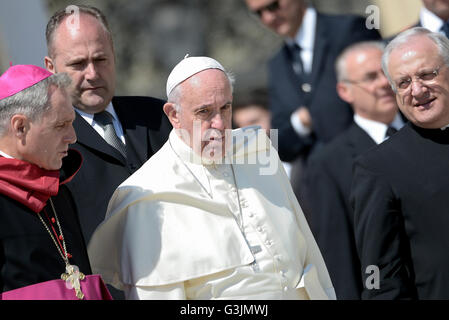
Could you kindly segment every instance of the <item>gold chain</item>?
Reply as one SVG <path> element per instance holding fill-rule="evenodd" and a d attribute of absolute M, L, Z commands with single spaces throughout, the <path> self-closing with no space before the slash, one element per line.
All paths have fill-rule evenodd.
<path fill-rule="evenodd" d="M 40 220 L 49 234 L 66 265 L 67 266 L 69 265 L 68 254 L 66 248 L 65 240 L 59 220 L 51 198 L 49 199 L 55 218 L 62 240 L 63 248 L 65 255 L 61 252 L 61 249 L 52 233 L 45 222 L 39 212 L 37 214 L 40 219 Z"/>

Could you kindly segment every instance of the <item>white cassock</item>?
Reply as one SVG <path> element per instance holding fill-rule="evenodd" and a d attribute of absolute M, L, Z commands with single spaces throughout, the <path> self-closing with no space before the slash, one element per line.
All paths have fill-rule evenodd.
<path fill-rule="evenodd" d="M 201 164 L 198 158 L 173 130 L 166 144 L 136 172 L 118 187 L 110 201 L 105 220 L 94 233 L 88 249 L 93 271 L 102 275 L 106 282 L 124 291 L 128 299 L 335 299 L 335 293 L 326 266 L 276 152 L 264 131 L 249 127 L 232 131 L 235 142 L 234 153 L 222 164 Z"/>

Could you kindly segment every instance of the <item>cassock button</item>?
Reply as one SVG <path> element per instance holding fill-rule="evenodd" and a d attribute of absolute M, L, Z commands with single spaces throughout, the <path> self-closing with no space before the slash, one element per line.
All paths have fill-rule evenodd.
<path fill-rule="evenodd" d="M 307 93 L 311 92 L 312 88 L 312 86 L 308 83 L 303 83 L 301 86 L 302 91 L 306 93 Z"/>

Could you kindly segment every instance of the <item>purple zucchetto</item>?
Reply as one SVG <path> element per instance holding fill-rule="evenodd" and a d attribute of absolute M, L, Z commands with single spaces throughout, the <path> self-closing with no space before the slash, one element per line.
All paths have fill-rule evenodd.
<path fill-rule="evenodd" d="M 19 92 L 24 90 L 47 78 L 53 74 L 45 69 L 37 66 L 31 65 L 16 65 L 11 67 L 0 76 L 0 100 L 1 100 L 14 95 Z"/>

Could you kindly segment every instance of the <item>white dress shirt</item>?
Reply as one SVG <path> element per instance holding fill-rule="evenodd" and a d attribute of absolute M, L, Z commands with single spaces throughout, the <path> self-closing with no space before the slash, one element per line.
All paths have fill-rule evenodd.
<path fill-rule="evenodd" d="M 444 22 L 444 21 L 433 13 L 423 6 L 420 11 L 419 15 L 421 26 L 433 32 L 439 32 L 443 34 L 445 33 L 439 30 L 441 29 L 441 28 Z"/>
<path fill-rule="evenodd" d="M 102 274 L 105 281 L 124 290 L 127 299 L 335 299 L 335 293 L 324 261 L 290 185 L 277 154 L 263 130 L 259 130 L 259 135 L 252 134 L 246 143 L 236 144 L 236 152 L 222 164 L 203 165 L 197 161 L 191 149 L 172 131 L 166 144 L 149 160 L 117 189 L 109 203 L 106 219 L 95 232 L 89 245 L 89 254 L 94 272 Z M 270 160 L 277 162 L 275 172 L 267 175 L 261 174 L 261 164 L 244 162 L 254 156 L 271 152 Z M 233 130 L 234 136 L 241 134 L 244 129 Z"/>
<path fill-rule="evenodd" d="M 315 9 L 311 7 L 308 7 L 305 12 L 303 20 L 295 39 L 287 39 L 286 42 L 290 44 L 295 41 L 301 48 L 301 57 L 305 73 L 310 73 L 312 69 L 313 55 L 314 44 L 316 28 L 317 13 Z M 296 112 L 291 115 L 290 119 L 292 126 L 297 134 L 301 136 L 307 136 L 311 133 L 311 129 L 304 126 L 300 120 Z"/>
<path fill-rule="evenodd" d="M 109 112 L 112 115 L 113 119 L 113 123 L 116 134 L 122 142 L 126 145 L 126 143 L 122 127 L 114 108 L 112 104 L 112 102 L 110 102 L 106 108 L 105 110 Z M 94 119 L 94 114 L 90 114 L 82 111 L 76 108 L 75 109 L 83 118 L 90 125 L 98 132 L 103 139 L 105 135 L 103 127 L 97 123 Z"/>
<path fill-rule="evenodd" d="M 359 115 L 354 114 L 354 121 L 377 143 L 375 144 L 379 144 L 387 139 L 386 134 L 388 127 L 387 125 L 381 122 L 376 121 L 364 118 Z M 404 123 L 398 112 L 393 121 L 389 126 L 395 128 L 393 129 L 399 130 L 403 127 Z"/>

